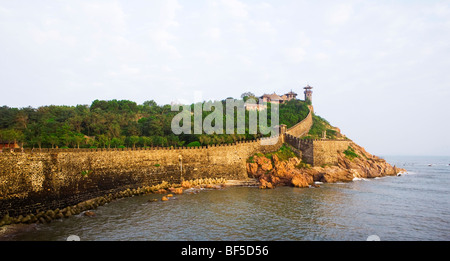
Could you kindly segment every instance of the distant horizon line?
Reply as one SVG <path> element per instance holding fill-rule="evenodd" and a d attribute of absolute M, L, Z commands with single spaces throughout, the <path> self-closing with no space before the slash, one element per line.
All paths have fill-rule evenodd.
<path fill-rule="evenodd" d="M 387 157 L 448 157 L 450 158 L 450 155 L 426 155 L 410 154 L 411 155 L 405 154 L 395 154 L 385 155 L 379 154 L 376 156 L 384 158 Z M 450 159 L 449 160 L 449 165 L 450 163 Z"/>

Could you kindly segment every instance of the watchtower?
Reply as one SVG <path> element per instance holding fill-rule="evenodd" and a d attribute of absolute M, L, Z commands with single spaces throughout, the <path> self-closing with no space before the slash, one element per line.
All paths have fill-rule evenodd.
<path fill-rule="evenodd" d="M 311 89 L 312 89 L 314 88 L 308 85 L 305 88 L 304 86 L 305 92 L 304 90 L 305 97 L 305 101 L 309 100 L 310 101 L 312 102 L 312 93 Z"/>

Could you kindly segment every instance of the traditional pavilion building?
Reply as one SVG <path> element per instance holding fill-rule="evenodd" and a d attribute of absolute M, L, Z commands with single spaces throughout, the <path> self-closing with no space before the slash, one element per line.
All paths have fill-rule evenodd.
<path fill-rule="evenodd" d="M 265 94 L 259 97 L 260 101 L 260 103 L 256 104 L 247 104 L 246 107 L 247 110 L 257 110 L 259 111 L 264 109 L 268 107 L 264 104 L 267 103 L 276 103 L 281 104 L 297 98 L 298 94 L 292 91 L 292 88 L 291 91 L 281 96 L 277 95 L 275 92 L 272 94 Z M 308 85 L 304 87 L 305 101 L 308 100 L 312 102 L 312 93 L 311 89 L 314 88 Z"/>
<path fill-rule="evenodd" d="M 289 101 L 293 99 L 296 99 L 297 95 L 297 93 L 294 93 L 291 88 L 291 91 L 282 96 L 283 98 L 285 95 L 285 101 Z"/>
<path fill-rule="evenodd" d="M 285 94 L 281 96 L 277 95 L 275 92 L 272 94 L 265 94 L 259 98 L 264 102 L 277 103 L 283 103 L 289 101 L 293 99 L 296 99 L 297 95 L 296 93 L 295 93 L 291 90 L 290 92 Z"/>

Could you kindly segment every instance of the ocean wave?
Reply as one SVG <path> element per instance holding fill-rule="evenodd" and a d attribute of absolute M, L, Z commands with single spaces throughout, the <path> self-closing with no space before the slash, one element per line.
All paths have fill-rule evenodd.
<path fill-rule="evenodd" d="M 364 181 L 370 181 L 370 179 L 365 178 L 361 178 L 355 177 L 354 176 L 353 181 L 359 181 L 363 180 Z"/>
<path fill-rule="evenodd" d="M 323 182 L 317 181 L 315 181 L 314 184 L 323 184 Z"/>

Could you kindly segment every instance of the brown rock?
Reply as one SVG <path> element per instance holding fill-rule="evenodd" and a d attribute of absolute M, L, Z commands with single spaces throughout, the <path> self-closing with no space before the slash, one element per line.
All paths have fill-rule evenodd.
<path fill-rule="evenodd" d="M 309 184 L 312 183 L 312 179 L 310 176 L 299 174 L 298 174 L 294 176 L 291 181 L 292 185 L 293 185 L 296 187 L 304 188 L 305 187 L 309 187 Z"/>
<path fill-rule="evenodd" d="M 84 214 L 84 216 L 91 217 L 95 217 L 96 215 L 96 213 L 92 211 L 85 211 Z"/>
<path fill-rule="evenodd" d="M 183 189 L 181 188 L 177 188 L 172 192 L 175 194 L 183 194 Z"/>
<path fill-rule="evenodd" d="M 262 189 L 270 189 L 274 188 L 272 184 L 272 183 L 269 182 L 264 179 L 262 179 L 260 180 L 260 184 L 259 188 Z"/>
<path fill-rule="evenodd" d="M 292 185 L 298 187 L 307 187 L 311 185 L 316 181 L 331 183 L 338 182 L 347 182 L 352 181 L 354 177 L 367 178 L 373 178 L 388 175 L 395 175 L 404 170 L 393 167 L 384 160 L 377 157 L 365 151 L 365 149 L 355 144 L 351 145 L 358 157 L 350 159 L 342 152 L 337 155 L 337 166 L 330 166 L 307 168 L 297 169 L 296 166 L 302 161 L 295 156 L 286 161 L 281 161 L 276 154 L 272 155 L 272 160 L 262 156 L 254 156 L 255 163 L 247 163 L 247 169 L 249 176 L 257 178 L 260 182 L 260 188 L 272 188 L 278 185 Z"/>
<path fill-rule="evenodd" d="M 281 162 L 276 154 L 272 155 L 272 159 L 275 167 L 276 169 L 277 167 Z"/>
<path fill-rule="evenodd" d="M 251 175 L 251 176 L 255 176 L 257 173 L 258 168 L 258 164 L 256 163 L 247 163 L 247 173 Z"/>
<path fill-rule="evenodd" d="M 323 175 L 320 181 L 329 183 L 342 182 L 347 182 L 352 181 L 354 177 L 352 171 L 333 166 L 335 167 L 332 167 L 323 169 Z"/>
<path fill-rule="evenodd" d="M 271 162 L 270 159 L 269 159 L 265 157 L 259 157 L 255 156 L 254 159 L 257 165 L 264 171 L 268 171 L 272 169 L 273 167 Z"/>
<path fill-rule="evenodd" d="M 192 184 L 188 181 L 182 181 L 181 185 L 182 187 L 183 188 L 188 189 L 192 187 Z"/>

